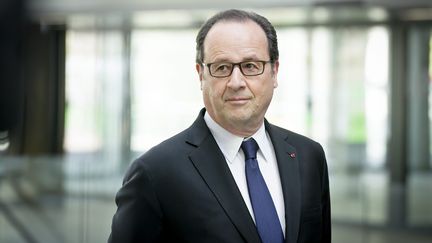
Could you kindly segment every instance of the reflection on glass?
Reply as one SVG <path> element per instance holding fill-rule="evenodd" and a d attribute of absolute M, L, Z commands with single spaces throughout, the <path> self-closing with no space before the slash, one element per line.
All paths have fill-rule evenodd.
<path fill-rule="evenodd" d="M 123 61 L 122 57 L 123 53 L 122 37 L 120 32 L 106 32 L 102 33 L 90 32 L 69 31 L 67 35 L 66 82 L 66 113 L 65 138 L 64 147 L 67 152 L 92 152 L 100 150 L 104 148 L 114 149 L 122 143 L 119 141 L 121 128 L 120 119 L 122 107 L 122 101 Z"/>
<path fill-rule="evenodd" d="M 386 191 L 388 187 L 388 179 L 385 173 L 381 173 L 384 165 L 386 150 L 388 111 L 388 30 L 383 27 L 359 28 L 343 28 L 339 29 L 320 27 L 311 29 L 299 28 L 283 28 L 278 31 L 280 49 L 279 86 L 275 91 L 274 99 L 267 116 L 271 122 L 316 139 L 325 147 L 331 172 L 333 215 L 336 219 L 357 222 L 365 221 L 382 224 L 386 222 L 387 202 Z M 381 169 L 380 173 L 366 173 L 370 169 Z"/>
<path fill-rule="evenodd" d="M 132 151 L 145 151 L 165 139 L 179 132 L 189 126 L 194 120 L 202 106 L 199 78 L 195 70 L 195 40 L 196 30 L 178 30 L 170 31 L 156 30 L 150 31 L 138 30 L 133 33 L 132 38 L 131 76 L 132 80 L 132 124 L 131 147 Z"/>
<path fill-rule="evenodd" d="M 305 133 L 307 130 L 306 116 L 307 110 L 307 60 L 307 38 L 305 29 L 298 28 L 294 29 L 278 29 L 278 39 L 280 58 L 280 63 L 278 75 L 278 86 L 275 90 L 273 100 L 268 110 L 267 117 L 270 122 L 299 133 Z"/>
<path fill-rule="evenodd" d="M 321 27 L 313 30 L 311 34 L 311 45 L 310 49 L 311 55 L 311 68 L 310 72 L 311 86 L 311 96 L 310 101 L 313 105 L 310 117 L 311 131 L 310 135 L 320 142 L 323 147 L 327 148 L 330 135 L 330 123 L 331 115 L 329 111 L 331 90 L 330 86 L 332 78 L 332 58 L 331 60 L 332 52 L 332 33 L 330 29 Z M 330 159 L 328 163 L 332 163 Z"/>
<path fill-rule="evenodd" d="M 388 109 L 388 59 L 389 55 L 388 51 L 389 47 L 388 36 L 388 30 L 384 27 L 379 26 L 371 28 L 368 32 L 368 38 L 366 46 L 365 69 L 365 99 L 366 125 L 366 145 L 367 161 L 368 165 L 374 168 L 383 168 L 385 159 L 386 148 Z"/>
<path fill-rule="evenodd" d="M 101 148 L 100 132 L 97 125 L 97 119 L 99 111 L 99 98 L 98 93 L 100 84 L 97 81 L 97 55 L 96 57 L 97 44 L 96 33 L 78 33 L 71 31 L 67 33 L 66 60 L 66 94 L 65 137 L 64 146 L 66 151 L 93 151 Z"/>

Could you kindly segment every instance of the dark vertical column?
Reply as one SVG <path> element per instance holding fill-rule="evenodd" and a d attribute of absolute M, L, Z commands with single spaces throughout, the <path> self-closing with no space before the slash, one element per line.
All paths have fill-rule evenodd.
<path fill-rule="evenodd" d="M 17 124 L 19 116 L 19 104 L 22 99 L 22 89 L 23 87 L 21 74 L 23 33 L 25 19 L 24 2 L 23 0 L 2 0 L 0 7 L 0 132 L 3 132 L 3 136 L 0 136 L 0 144 L 7 136 L 7 131 L 9 130 Z"/>
<path fill-rule="evenodd" d="M 60 26 L 45 28 L 37 24 L 27 25 L 24 38 L 23 47 L 23 63 L 22 67 L 23 87 L 22 92 L 23 98 L 20 105 L 21 109 L 17 125 L 11 130 L 10 145 L 9 151 L 11 154 L 24 155 L 45 155 L 62 153 L 63 149 L 64 123 L 65 89 L 65 28 Z"/>
<path fill-rule="evenodd" d="M 415 171 L 429 169 L 430 146 L 429 107 L 428 101 L 429 91 L 429 49 L 430 31 L 429 27 L 416 24 L 401 23 L 392 25 L 391 30 L 391 89 L 390 102 L 391 106 L 390 119 L 390 137 L 388 151 L 388 159 L 387 163 L 390 175 L 390 190 L 388 210 L 389 208 L 389 225 L 399 227 L 407 226 L 408 210 L 408 176 Z"/>
<path fill-rule="evenodd" d="M 407 59 L 408 73 L 407 71 L 409 93 L 408 114 L 408 154 L 409 168 L 413 171 L 424 171 L 430 169 L 429 159 L 430 155 L 429 148 L 430 148 L 429 105 L 429 56 L 430 26 L 415 25 L 410 27 L 408 34 L 408 41 L 407 46 L 408 50 Z"/>
<path fill-rule="evenodd" d="M 390 115 L 389 119 L 390 137 L 387 151 L 387 163 L 390 179 L 388 214 L 389 225 L 396 226 L 403 226 L 406 221 L 406 193 L 407 171 L 407 91 L 406 68 L 406 36 L 407 30 L 406 26 L 399 23 L 394 23 L 390 28 Z"/>
<path fill-rule="evenodd" d="M 54 27 L 55 28 L 50 36 L 51 42 L 49 55 L 51 60 L 50 65 L 50 72 L 51 76 L 50 78 L 52 85 L 51 108 L 54 114 L 51 119 L 53 125 L 52 130 L 51 153 L 62 154 L 63 152 L 64 135 L 65 125 L 65 91 L 66 93 L 65 85 L 66 67 L 65 63 L 66 57 L 66 29 L 64 25 Z"/>

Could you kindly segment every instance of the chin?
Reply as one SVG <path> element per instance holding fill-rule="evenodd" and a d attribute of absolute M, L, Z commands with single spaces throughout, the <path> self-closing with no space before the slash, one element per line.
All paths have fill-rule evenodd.
<path fill-rule="evenodd" d="M 253 114 L 238 112 L 234 112 L 231 114 L 229 114 L 229 117 L 226 117 L 230 120 L 235 123 L 248 123 L 252 118 L 253 120 Z"/>

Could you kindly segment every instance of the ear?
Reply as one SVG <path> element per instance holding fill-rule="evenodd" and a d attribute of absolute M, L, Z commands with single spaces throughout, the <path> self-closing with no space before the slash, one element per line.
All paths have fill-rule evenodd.
<path fill-rule="evenodd" d="M 196 64 L 196 70 L 199 77 L 201 90 L 202 90 L 203 74 L 204 70 L 203 66 L 197 63 Z"/>
<path fill-rule="evenodd" d="M 274 88 L 277 88 L 278 86 L 278 80 L 277 78 L 279 66 L 279 61 L 277 60 L 276 59 L 275 63 L 274 63 L 272 68 L 273 68 L 272 72 L 273 78 L 273 82 Z"/>
<path fill-rule="evenodd" d="M 203 70 L 204 72 L 203 68 L 200 64 L 196 63 L 196 69 L 197 73 L 199 76 L 199 80 L 202 81 L 203 79 Z"/>

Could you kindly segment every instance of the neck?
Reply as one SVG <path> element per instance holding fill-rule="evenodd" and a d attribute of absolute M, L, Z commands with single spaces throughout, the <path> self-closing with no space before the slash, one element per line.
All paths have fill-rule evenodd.
<path fill-rule="evenodd" d="M 246 122 L 248 123 L 242 123 L 228 124 L 231 126 L 227 127 L 221 126 L 225 129 L 231 133 L 238 136 L 243 137 L 249 137 L 256 133 L 259 130 L 263 123 L 263 121 L 256 123 Z"/>
<path fill-rule="evenodd" d="M 243 119 L 232 120 L 224 122 L 219 121 L 219 120 L 214 118 L 210 113 L 206 112 L 206 115 L 216 124 L 230 133 L 240 137 L 249 137 L 255 134 L 263 125 L 264 121 L 264 116 L 260 119 L 253 119 L 241 120 Z"/>

